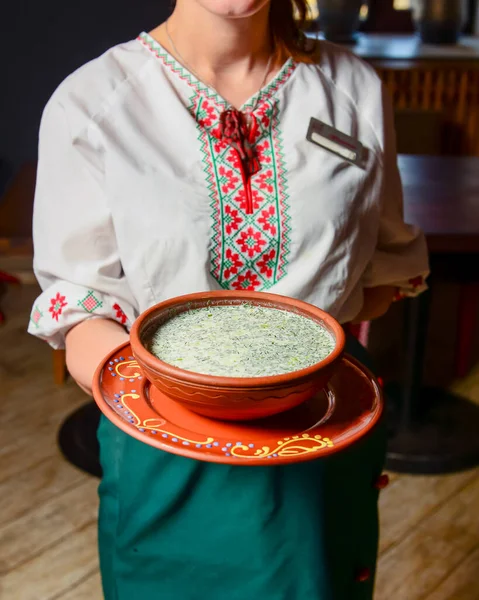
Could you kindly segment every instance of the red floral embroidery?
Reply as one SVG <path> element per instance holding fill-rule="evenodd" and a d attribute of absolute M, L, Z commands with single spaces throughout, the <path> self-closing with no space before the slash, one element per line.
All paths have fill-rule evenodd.
<path fill-rule="evenodd" d="M 256 263 L 259 268 L 261 274 L 265 274 L 269 278 L 271 278 L 276 264 L 276 252 L 275 248 L 270 250 L 272 251 L 264 253 L 260 260 Z"/>
<path fill-rule="evenodd" d="M 215 120 L 216 115 L 215 114 L 215 109 L 206 99 L 201 105 L 201 116 L 198 120 L 199 125 L 205 127 L 211 127 Z"/>
<path fill-rule="evenodd" d="M 239 190 L 238 194 L 234 197 L 234 201 L 238 203 L 240 209 L 247 213 L 248 213 L 248 198 L 244 189 L 244 188 Z M 252 209 L 257 210 L 262 202 L 264 202 L 264 197 L 259 194 L 258 191 L 253 189 L 251 195 Z"/>
<path fill-rule="evenodd" d="M 116 317 L 120 322 L 121 324 L 125 324 L 127 320 L 127 316 L 126 315 L 118 303 L 114 303 L 113 308 L 116 312 Z"/>
<path fill-rule="evenodd" d="M 55 297 L 50 300 L 51 305 L 48 309 L 52 316 L 52 318 L 58 322 L 58 317 L 62 314 L 63 308 L 67 306 L 66 297 L 61 295 L 58 291 Z"/>
<path fill-rule="evenodd" d="M 257 112 L 260 117 L 261 123 L 263 127 L 268 128 L 270 124 L 271 121 L 269 113 L 270 111 L 269 105 L 266 103 L 259 107 L 259 108 Z"/>
<path fill-rule="evenodd" d="M 423 278 L 422 276 L 418 276 L 409 280 L 409 284 L 415 289 L 423 285 Z"/>
<path fill-rule="evenodd" d="M 233 149 L 231 149 L 228 153 L 226 157 L 226 161 L 234 168 L 238 170 L 241 168 L 241 163 L 239 155 L 237 151 Z"/>
<path fill-rule="evenodd" d="M 260 189 L 265 190 L 271 194 L 274 192 L 273 177 L 273 173 L 270 169 L 264 173 L 259 174 L 257 179 Z"/>
<path fill-rule="evenodd" d="M 215 153 L 219 154 L 220 153 L 228 147 L 228 143 L 223 139 L 217 139 L 214 143 L 213 145 Z M 220 135 L 219 130 L 214 130 L 213 132 L 212 130 L 212 135 L 216 138 Z M 230 163 L 231 162 L 229 159 L 229 155 L 228 155 L 227 159 Z M 234 152 L 230 153 L 228 154 L 232 154 L 237 155 L 235 154 L 237 153 Z"/>
<path fill-rule="evenodd" d="M 243 219 L 239 215 L 239 211 L 233 208 L 229 205 L 225 205 L 225 213 L 224 217 L 225 225 L 225 230 L 227 235 L 231 235 L 233 231 L 237 231 L 239 224 L 243 222 Z"/>
<path fill-rule="evenodd" d="M 202 164 L 209 194 L 212 220 L 211 275 L 224 289 L 232 289 L 231 284 L 243 273 L 242 280 L 235 284 L 245 283 L 245 271 L 256 275 L 252 282 L 248 280 L 254 289 L 268 289 L 285 275 L 289 260 L 290 249 L 289 198 L 287 191 L 287 176 L 282 136 L 279 124 L 280 107 L 274 94 L 287 81 L 297 66 L 292 59 L 274 80 L 261 92 L 257 102 L 251 104 L 248 122 L 248 142 L 255 150 L 255 164 L 261 168 L 248 170 L 251 194 L 238 194 L 245 186 L 244 168 L 237 149 L 230 147 L 222 135 L 226 121 L 219 116 L 228 108 L 227 104 L 198 82 L 150 39 L 147 35 L 139 37 L 143 44 L 186 83 L 194 88 L 195 93 L 188 108 L 196 123 L 201 144 Z M 241 252 L 240 246 L 248 235 L 242 236 L 242 243 L 238 245 L 239 233 L 250 226 L 265 238 L 253 241 L 253 246 L 259 246 L 260 252 L 247 248 L 247 252 Z M 271 280 L 261 273 L 257 263 L 261 256 L 274 248 L 276 253 L 276 263 Z M 276 235 L 271 235 L 259 221 L 261 211 L 274 204 L 276 213 Z M 219 170 L 222 165 L 225 171 L 232 170 L 238 181 L 234 190 L 229 184 L 233 180 L 221 181 Z M 226 259 L 228 249 L 230 258 L 238 255 L 242 267 L 231 266 Z M 240 225 L 224 217 L 233 215 L 233 210 L 238 210 L 238 215 L 242 220 Z M 273 171 L 272 181 L 260 175 L 267 170 Z M 227 215 L 225 208 L 231 205 L 231 212 Z"/>
<path fill-rule="evenodd" d="M 241 252 L 246 253 L 250 258 L 262 251 L 262 247 L 267 243 L 262 237 L 261 232 L 255 230 L 250 226 L 246 231 L 242 231 L 239 238 L 235 242 L 240 246 Z"/>
<path fill-rule="evenodd" d="M 224 275 L 225 279 L 229 279 L 233 275 L 237 274 L 239 268 L 243 267 L 243 263 L 240 259 L 239 254 L 232 252 L 231 248 L 227 248 L 225 255 L 224 268 Z"/>
<path fill-rule="evenodd" d="M 236 281 L 232 283 L 232 288 L 239 290 L 246 290 L 253 291 L 257 289 L 261 284 L 260 280 L 259 280 L 257 275 L 248 270 L 245 274 L 239 276 Z"/>
<path fill-rule="evenodd" d="M 219 171 L 218 170 L 220 176 L 219 180 L 221 185 L 222 193 L 226 194 L 230 191 L 234 190 L 239 181 L 239 177 L 235 176 L 233 170 L 227 169 L 224 166 L 220 166 Z"/>
<path fill-rule="evenodd" d="M 276 210 L 274 206 L 270 205 L 266 210 L 261 211 L 261 215 L 258 221 L 261 224 L 264 231 L 269 231 L 273 236 L 277 234 L 276 221 L 277 221 L 276 216 Z"/>
<path fill-rule="evenodd" d="M 258 161 L 262 164 L 269 164 L 272 162 L 270 141 L 266 140 L 256 146 L 257 154 Z"/>
<path fill-rule="evenodd" d="M 408 284 L 414 289 L 412 290 L 416 290 L 424 284 L 424 280 L 423 276 L 418 276 L 414 278 L 413 278 L 408 281 Z M 407 293 L 403 292 L 400 288 L 398 288 L 393 299 L 395 301 L 399 301 L 404 299 L 407 298 Z"/>

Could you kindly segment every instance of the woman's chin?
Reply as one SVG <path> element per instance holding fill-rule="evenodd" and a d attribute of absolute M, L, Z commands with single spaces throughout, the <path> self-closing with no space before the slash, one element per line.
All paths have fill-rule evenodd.
<path fill-rule="evenodd" d="M 189 0 L 196 2 L 209 12 L 217 16 L 232 19 L 238 19 L 250 17 L 262 11 L 265 7 L 269 6 L 271 0 Z"/>

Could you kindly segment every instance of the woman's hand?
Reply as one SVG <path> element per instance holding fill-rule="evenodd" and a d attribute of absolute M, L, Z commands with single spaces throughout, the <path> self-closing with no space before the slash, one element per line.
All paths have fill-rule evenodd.
<path fill-rule="evenodd" d="M 388 311 L 393 301 L 396 292 L 396 288 L 392 286 L 379 286 L 381 287 L 367 288 L 364 289 L 364 301 L 362 309 L 352 323 L 355 324 L 365 321 L 373 320 L 382 316 Z"/>
<path fill-rule="evenodd" d="M 92 380 L 97 367 L 107 354 L 115 348 L 128 340 L 129 336 L 125 329 L 118 323 L 109 319 L 94 318 L 83 322 L 71 329 L 66 336 L 66 361 L 68 370 L 70 374 L 82 390 L 91 395 L 92 391 Z"/>

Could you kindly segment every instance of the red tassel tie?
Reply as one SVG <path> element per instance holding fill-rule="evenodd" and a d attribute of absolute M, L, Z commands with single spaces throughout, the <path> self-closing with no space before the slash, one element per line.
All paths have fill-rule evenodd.
<path fill-rule="evenodd" d="M 253 207 L 250 182 L 251 177 L 260 171 L 261 166 L 252 143 L 254 140 L 257 126 L 254 116 L 252 116 L 252 126 L 248 132 L 249 127 L 244 114 L 236 109 L 229 109 L 222 112 L 220 116 L 220 123 L 219 132 L 220 138 L 232 146 L 236 151 L 240 160 L 241 173 L 246 192 L 247 200 L 247 208 L 246 212 L 250 214 L 253 212 Z"/>

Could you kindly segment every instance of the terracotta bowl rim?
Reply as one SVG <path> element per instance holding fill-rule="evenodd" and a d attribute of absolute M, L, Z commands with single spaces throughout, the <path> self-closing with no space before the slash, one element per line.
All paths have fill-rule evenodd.
<path fill-rule="evenodd" d="M 134 357 L 150 369 L 161 375 L 188 383 L 205 387 L 244 388 L 266 388 L 297 384 L 304 379 L 308 379 L 316 373 L 327 368 L 341 358 L 344 351 L 346 337 L 343 328 L 336 319 L 323 310 L 303 301 L 286 296 L 264 292 L 232 291 L 219 290 L 215 291 L 200 292 L 174 297 L 156 304 L 140 314 L 133 324 L 130 333 L 131 346 Z M 284 309 L 289 306 L 299 309 L 324 321 L 332 332 L 335 338 L 335 346 L 332 352 L 323 360 L 303 369 L 282 374 L 259 377 L 228 377 L 198 373 L 180 368 L 169 364 L 158 358 L 147 349 L 141 340 L 140 333 L 145 324 L 155 313 L 184 303 L 218 298 L 229 299 L 239 299 L 244 298 L 245 302 L 257 300 L 279 304 L 278 309 Z"/>

